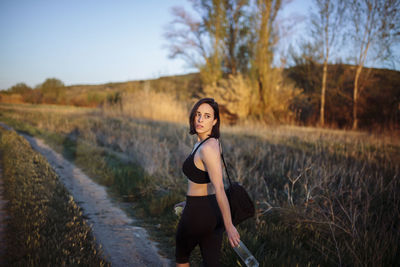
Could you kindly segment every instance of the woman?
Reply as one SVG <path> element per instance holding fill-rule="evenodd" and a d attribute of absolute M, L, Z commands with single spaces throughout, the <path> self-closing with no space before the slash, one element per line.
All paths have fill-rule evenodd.
<path fill-rule="evenodd" d="M 205 266 L 219 266 L 219 262 L 223 231 L 226 230 L 227 235 L 231 246 L 234 247 L 238 245 L 240 241 L 240 237 L 238 232 L 232 223 L 229 203 L 224 189 L 221 160 L 219 147 L 219 129 L 220 121 L 218 104 L 211 98 L 203 98 L 196 103 L 191 111 L 189 119 L 190 127 L 190 134 L 197 134 L 197 140 L 198 140 L 193 151 L 184 162 L 182 170 L 188 179 L 188 189 L 186 198 L 186 202 L 179 203 L 175 206 L 185 206 L 179 222 L 176 237 L 176 266 L 189 266 L 189 256 L 197 244 L 199 245 Z"/>

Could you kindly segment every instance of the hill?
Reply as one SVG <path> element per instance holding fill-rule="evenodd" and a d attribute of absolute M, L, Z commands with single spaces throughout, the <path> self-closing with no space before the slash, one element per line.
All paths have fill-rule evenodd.
<path fill-rule="evenodd" d="M 108 103 L 112 105 L 120 102 L 125 93 L 149 92 L 167 94 L 178 102 L 182 102 L 186 106 L 190 106 L 192 98 L 198 98 L 203 89 L 199 73 L 192 73 L 184 75 L 161 77 L 157 79 L 132 81 L 94 85 L 77 85 L 65 86 L 61 95 L 57 100 L 46 100 L 38 88 L 22 94 L 14 94 L 10 91 L 0 93 L 0 102 L 13 103 L 21 103 L 26 102 L 39 104 L 44 103 L 94 107 L 103 106 Z M 360 78 L 359 121 L 360 128 L 369 129 L 399 129 L 400 113 L 400 71 L 384 69 L 364 68 Z M 355 66 L 343 64 L 333 64 L 328 66 L 328 74 L 325 113 L 326 125 L 333 128 L 350 128 L 352 123 L 353 93 L 353 83 L 355 72 Z M 322 71 L 321 65 L 313 63 L 308 63 L 303 65 L 299 65 L 285 69 L 284 74 L 287 80 L 291 81 L 303 91 L 300 95 L 291 100 L 290 108 L 296 115 L 293 123 L 301 125 L 316 125 L 318 122 L 320 106 L 320 94 Z M 136 99 L 140 101 L 147 101 L 144 99 Z M 223 108 L 222 113 L 228 113 Z"/>

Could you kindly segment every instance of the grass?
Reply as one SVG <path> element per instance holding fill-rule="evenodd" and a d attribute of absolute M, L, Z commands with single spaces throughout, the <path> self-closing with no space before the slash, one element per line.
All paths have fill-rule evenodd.
<path fill-rule="evenodd" d="M 400 262 L 399 254 L 400 234 L 399 195 L 400 189 L 399 177 L 400 147 L 398 134 L 378 135 L 361 132 L 306 128 L 292 126 L 262 127 L 255 125 L 243 125 L 232 127 L 223 126 L 222 131 L 223 148 L 231 176 L 243 183 L 250 192 L 257 204 L 257 216 L 239 227 L 242 239 L 259 261 L 261 266 L 318 266 L 392 266 Z M 195 142 L 187 133 L 187 126 L 177 123 L 113 116 L 107 116 L 94 110 L 63 112 L 47 112 L 39 111 L 41 107 L 33 107 L 27 112 L 16 106 L 1 106 L 0 120 L 16 128 L 44 138 L 56 149 L 62 152 L 95 179 L 108 187 L 115 198 L 126 202 L 122 205 L 149 229 L 153 237 L 161 242 L 164 253 L 173 258 L 175 229 L 178 219 L 172 213 L 172 208 L 175 203 L 184 199 L 186 181 L 179 168 Z M 222 261 L 225 266 L 237 266 L 238 258 L 224 240 Z M 195 267 L 199 260 L 198 250 L 192 260 Z"/>
<path fill-rule="evenodd" d="M 2 159 L 5 193 L 5 197 L 9 201 L 7 209 L 10 216 L 7 221 L 6 248 L 6 265 L 12 266 L 110 266 L 102 257 L 102 251 L 96 244 L 89 225 L 84 220 L 80 209 L 75 202 L 73 198 L 59 181 L 57 176 L 42 155 L 32 150 L 28 142 L 13 131 L 7 131 L 0 127 L 0 149 L 3 155 Z"/>

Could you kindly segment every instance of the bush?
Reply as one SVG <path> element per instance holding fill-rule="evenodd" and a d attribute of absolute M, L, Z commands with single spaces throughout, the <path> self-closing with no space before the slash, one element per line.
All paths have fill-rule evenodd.
<path fill-rule="evenodd" d="M 212 97 L 218 102 L 220 106 L 224 106 L 228 113 L 236 115 L 238 119 L 245 119 L 249 114 L 252 102 L 251 103 L 251 98 L 252 90 L 251 85 L 248 79 L 239 74 L 237 75 L 230 75 L 227 79 L 223 79 L 216 85 L 209 85 L 204 87 L 204 92 L 203 97 Z"/>
<path fill-rule="evenodd" d="M 43 97 L 43 102 L 48 103 L 61 103 L 64 101 L 65 97 L 65 87 L 62 81 L 59 80 L 54 78 L 49 78 L 42 84 L 41 84 L 39 88 L 41 93 Z"/>

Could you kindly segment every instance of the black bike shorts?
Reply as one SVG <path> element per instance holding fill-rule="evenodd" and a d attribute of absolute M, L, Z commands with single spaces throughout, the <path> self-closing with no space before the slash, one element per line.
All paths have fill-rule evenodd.
<path fill-rule="evenodd" d="M 219 266 L 220 253 L 222 242 L 222 237 L 224 230 L 223 220 L 216 198 L 215 193 L 214 195 L 200 196 L 186 196 L 186 204 L 178 225 L 176 236 L 176 263 L 185 263 L 189 262 L 189 256 L 197 244 L 199 245 L 205 266 Z"/>

